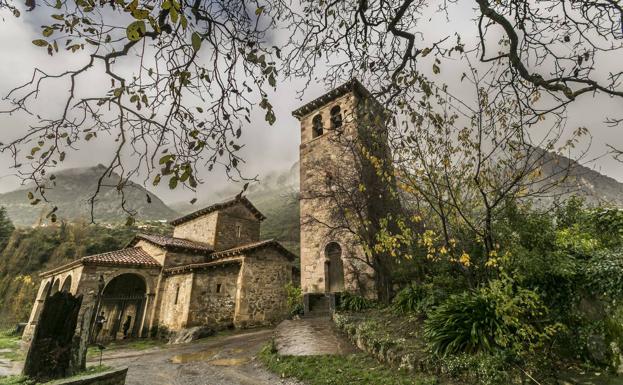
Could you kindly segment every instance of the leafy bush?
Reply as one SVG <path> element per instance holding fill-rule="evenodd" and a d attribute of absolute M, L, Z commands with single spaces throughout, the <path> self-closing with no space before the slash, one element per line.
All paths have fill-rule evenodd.
<path fill-rule="evenodd" d="M 432 288 L 430 285 L 419 285 L 412 283 L 397 293 L 392 302 L 392 307 L 395 312 L 400 313 L 426 313 L 435 301 Z"/>
<path fill-rule="evenodd" d="M 304 308 L 302 291 L 300 287 L 295 286 L 293 283 L 289 282 L 285 287 L 287 302 L 288 310 L 291 317 L 296 315 L 300 315 L 304 313 Z"/>
<path fill-rule="evenodd" d="M 339 310 L 352 311 L 361 311 L 370 308 L 374 307 L 374 302 L 363 297 L 359 295 L 347 292 L 345 292 L 340 295 L 338 306 Z"/>
<path fill-rule="evenodd" d="M 515 286 L 507 276 L 502 279 L 491 281 L 489 285 L 473 291 L 468 291 L 450 297 L 433 311 L 425 323 L 424 334 L 433 353 L 442 356 L 459 353 L 491 352 L 498 349 L 507 349 L 517 354 L 534 351 L 539 348 L 561 328 L 559 324 L 547 324 L 543 319 L 547 310 L 536 293 L 530 290 Z"/>
<path fill-rule="evenodd" d="M 623 250 L 615 251 L 602 251 L 595 253 L 596 255 L 587 262 L 584 268 L 585 280 L 586 285 L 593 295 L 601 296 L 616 303 L 619 299 L 623 297 Z"/>

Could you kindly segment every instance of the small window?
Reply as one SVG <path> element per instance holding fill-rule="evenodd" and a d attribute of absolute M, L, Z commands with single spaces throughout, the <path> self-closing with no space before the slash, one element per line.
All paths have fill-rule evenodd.
<path fill-rule="evenodd" d="M 333 129 L 337 129 L 341 127 L 342 125 L 342 120 L 341 109 L 339 105 L 335 105 L 330 111 L 331 119 L 331 128 Z"/>
<path fill-rule="evenodd" d="M 216 293 L 221 293 L 222 287 L 222 286 L 220 283 L 216 285 Z"/>
<path fill-rule="evenodd" d="M 241 230 L 242 226 L 239 224 L 237 224 L 236 227 L 236 234 L 237 238 L 241 238 Z"/>
<path fill-rule="evenodd" d="M 312 138 L 315 138 L 319 136 L 323 135 L 323 129 L 322 116 L 319 114 L 315 116 L 314 117 L 312 121 Z"/>
<path fill-rule="evenodd" d="M 179 284 L 176 288 L 176 291 L 174 304 L 178 304 L 179 295 L 180 289 Z"/>

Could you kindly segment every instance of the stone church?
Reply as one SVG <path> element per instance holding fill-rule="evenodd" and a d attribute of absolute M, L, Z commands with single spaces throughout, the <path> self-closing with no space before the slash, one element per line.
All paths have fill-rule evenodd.
<path fill-rule="evenodd" d="M 230 327 L 247 327 L 267 324 L 283 319 L 287 312 L 285 285 L 292 281 L 292 262 L 296 257 L 275 240 L 260 240 L 260 224 L 265 218 L 246 197 L 238 197 L 202 209 L 170 222 L 174 227 L 173 236 L 139 234 L 124 249 L 85 257 L 43 273 L 42 280 L 23 339 L 27 341 L 32 337 L 45 297 L 60 290 L 83 295 L 83 307 L 97 308 L 98 314 L 104 312 L 105 322 L 99 338 L 108 339 L 123 338 L 125 328 L 128 336 L 139 337 L 147 336 L 156 330 L 173 332 L 195 326 L 206 326 L 216 329 Z"/>

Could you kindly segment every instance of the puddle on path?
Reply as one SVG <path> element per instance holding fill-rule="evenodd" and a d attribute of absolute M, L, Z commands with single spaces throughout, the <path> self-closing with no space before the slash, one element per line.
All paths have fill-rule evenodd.
<path fill-rule="evenodd" d="M 248 362 L 250 360 L 247 358 L 227 358 L 225 359 L 219 359 L 210 361 L 208 362 L 212 365 L 219 366 L 239 366 Z"/>
<path fill-rule="evenodd" d="M 189 353 L 185 353 L 176 355 L 171 358 L 171 363 L 182 364 L 192 362 L 204 361 L 208 361 L 213 358 L 216 352 L 211 350 L 203 351 Z"/>

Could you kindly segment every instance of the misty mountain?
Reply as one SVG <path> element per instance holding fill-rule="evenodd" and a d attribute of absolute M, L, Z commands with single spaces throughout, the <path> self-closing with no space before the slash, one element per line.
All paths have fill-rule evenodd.
<path fill-rule="evenodd" d="M 615 179 L 602 174 L 567 157 L 540 149 L 536 149 L 535 156 L 539 157 L 540 170 L 542 175 L 559 182 L 551 190 L 547 191 L 546 196 L 535 198 L 539 206 L 546 206 L 557 200 L 564 200 L 574 196 L 583 198 L 587 204 L 592 206 L 605 205 L 623 207 L 623 184 Z M 538 184 L 535 189 L 541 188 Z"/>
<path fill-rule="evenodd" d="M 89 220 L 91 207 L 88 201 L 95 191 L 99 177 L 106 168 L 101 165 L 94 167 L 68 169 L 54 173 L 54 180 L 46 180 L 45 184 L 47 188 L 45 195 L 50 202 L 42 202 L 32 206 L 26 194 L 33 189 L 31 185 L 6 193 L 0 194 L 0 206 L 6 207 L 9 215 L 15 225 L 28 226 L 46 222 L 45 216 L 55 206 L 59 207 L 56 213 L 58 218 L 73 221 L 83 219 Z M 178 214 L 161 201 L 158 197 L 138 184 L 130 182 L 124 189 L 125 203 L 126 208 L 137 213 L 136 219 L 141 221 L 152 220 L 167 220 L 175 218 Z M 122 197 L 115 187 L 119 178 L 115 173 L 103 180 L 103 186 L 98 196 L 94 207 L 95 221 L 99 223 L 114 223 L 125 222 L 128 215 L 121 206 Z"/>

